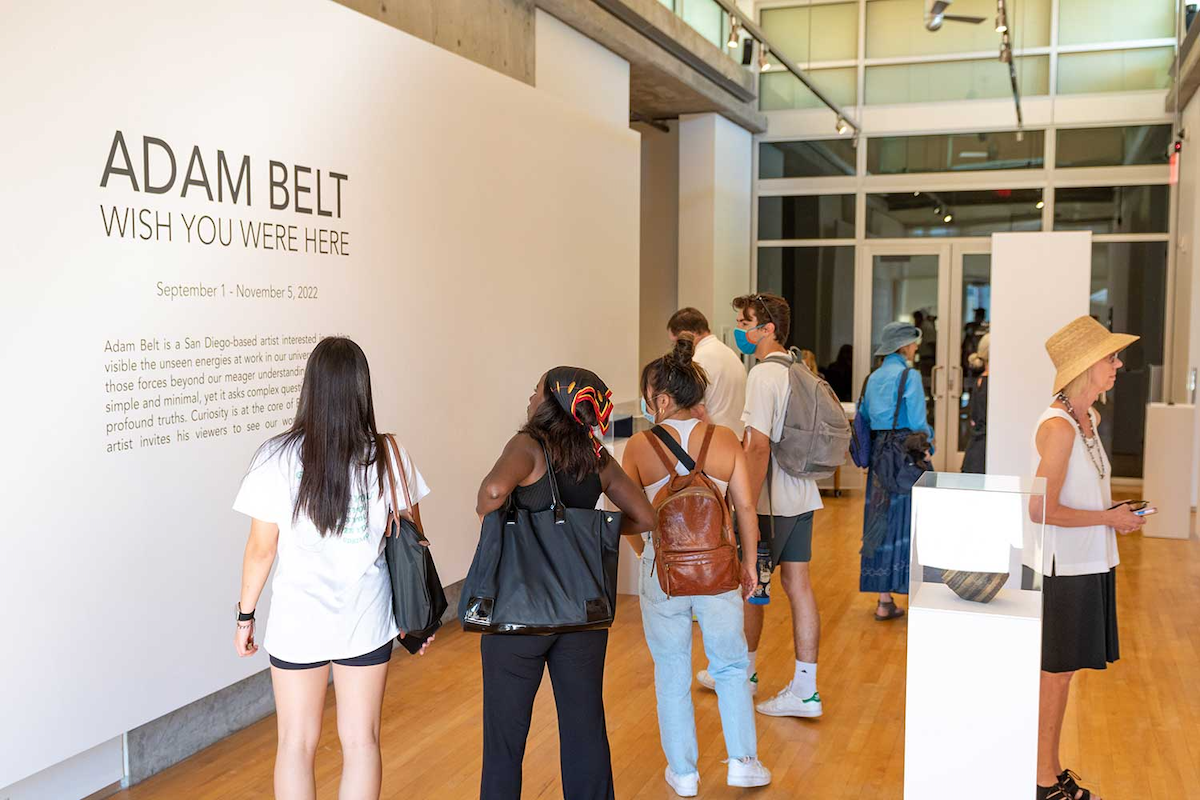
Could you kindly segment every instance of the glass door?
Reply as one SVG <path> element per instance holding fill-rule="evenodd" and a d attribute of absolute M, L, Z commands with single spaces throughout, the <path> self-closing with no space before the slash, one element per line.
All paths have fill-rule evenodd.
<path fill-rule="evenodd" d="M 947 424 L 947 469 L 957 471 L 961 469 L 965 450 L 973 434 L 971 417 L 973 396 L 986 391 L 981 380 L 984 376 L 984 369 L 971 366 L 971 356 L 977 352 L 980 341 L 989 330 L 991 310 L 991 265 L 990 240 L 977 243 L 953 245 L 951 252 L 950 330 L 954 332 L 955 352 L 951 353 L 952 363 L 947 365 L 948 393 L 953 399 Z M 986 423 L 986 400 L 984 395 L 976 410 L 976 423 Z"/>
<path fill-rule="evenodd" d="M 948 424 L 955 402 L 951 399 L 947 369 L 950 363 L 952 328 L 950 318 L 951 250 L 948 244 L 906 244 L 865 247 L 863 267 L 869 272 L 869 280 L 862 282 L 870 288 L 870 312 L 859 317 L 869 321 L 860 332 L 860 351 L 865 349 L 868 356 L 861 360 L 860 371 L 864 376 L 882 361 L 873 355 L 879 346 L 883 329 L 889 322 L 900 321 L 915 325 L 922 330 L 923 336 L 914 364 L 922 383 L 926 399 L 927 421 L 934 432 L 936 451 L 932 460 L 936 470 L 956 469 L 960 461 L 946 445 L 948 438 Z"/>
<path fill-rule="evenodd" d="M 983 370 L 972 368 L 969 362 L 990 322 L 991 257 L 989 239 L 965 243 L 926 243 L 876 244 L 863 248 L 859 285 L 871 287 L 869 296 L 859 293 L 859 319 L 868 320 L 856 330 L 856 350 L 868 354 L 855 360 L 858 386 L 881 360 L 873 355 L 878 346 L 884 326 L 898 320 L 918 326 L 924 332 L 914 365 L 920 377 L 926 398 L 927 421 L 934 432 L 936 450 L 932 461 L 937 471 L 959 471 L 972 433 L 969 413 L 973 395 L 980 391 L 979 381 Z"/>

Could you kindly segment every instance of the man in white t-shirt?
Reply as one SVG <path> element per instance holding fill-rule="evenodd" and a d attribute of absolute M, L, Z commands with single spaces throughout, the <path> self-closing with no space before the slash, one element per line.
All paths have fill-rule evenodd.
<path fill-rule="evenodd" d="M 771 537 L 771 564 L 780 566 L 782 584 L 792 611 L 795 659 L 794 679 L 774 697 L 755 706 L 760 713 L 775 716 L 817 717 L 822 715 L 822 705 L 816 682 L 820 621 L 809 573 L 812 548 L 812 531 L 814 511 L 823 507 L 816 481 L 791 477 L 770 456 L 771 442 L 780 440 L 790 389 L 790 355 L 783 345 L 790 331 L 790 306 L 781 296 L 764 293 L 735 298 L 733 305 L 738 311 L 737 343 L 743 352 L 754 355 L 758 363 L 750 370 L 746 386 L 744 447 L 746 451 L 751 484 L 756 490 L 761 537 Z M 764 605 L 745 605 L 745 630 L 750 658 L 750 681 L 757 688 L 756 655 L 763 628 Z M 708 686 L 704 671 L 697 680 Z M 743 554 L 743 558 L 755 558 L 755 554 Z"/>
<path fill-rule="evenodd" d="M 687 306 L 674 313 L 668 322 L 668 330 L 672 343 L 685 333 L 691 333 L 695 340 L 695 352 L 693 360 L 704 368 L 709 381 L 704 400 L 705 417 L 710 423 L 730 428 L 740 438 L 743 434 L 742 416 L 745 404 L 746 370 L 741 358 L 730 348 L 711 333 L 708 321 L 701 311 Z"/>

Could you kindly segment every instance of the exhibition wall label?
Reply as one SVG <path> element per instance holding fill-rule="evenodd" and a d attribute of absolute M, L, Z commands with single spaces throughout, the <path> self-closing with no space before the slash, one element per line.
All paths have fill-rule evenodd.
<path fill-rule="evenodd" d="M 621 401 L 637 396 L 638 135 L 587 117 L 531 88 L 325 0 L 217 2 L 131 2 L 108 6 L 36 4 L 8 9 L 0 35 L 6 176 L 0 191 L 5 382 L 0 408 L 9 425 L 3 480 L 6 514 L 0 569 L 5 654 L 0 704 L 0 787 L 22 778 L 266 668 L 265 656 L 235 658 L 232 622 L 248 522 L 229 508 L 255 448 L 291 425 L 308 355 L 322 336 L 346 334 L 361 344 L 370 361 L 379 426 L 398 434 L 428 479 L 432 493 L 422 506 L 439 569 L 447 583 L 463 578 L 479 535 L 473 500 L 480 481 L 522 420 L 528 397 L 543 371 L 562 362 L 587 366 L 603 376 Z"/>

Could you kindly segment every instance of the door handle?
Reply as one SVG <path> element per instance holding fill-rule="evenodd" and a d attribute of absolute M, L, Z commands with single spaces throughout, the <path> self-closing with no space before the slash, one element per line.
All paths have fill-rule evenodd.
<path fill-rule="evenodd" d="M 932 395 L 935 399 L 943 397 L 945 393 L 938 390 L 938 381 L 939 371 L 945 371 L 946 368 L 942 365 L 935 365 L 931 372 L 931 387 Z"/>
<path fill-rule="evenodd" d="M 954 365 L 949 368 L 948 377 L 948 390 L 952 396 L 960 396 L 964 387 L 964 378 L 961 366 Z M 954 379 L 957 374 L 957 381 Z"/>

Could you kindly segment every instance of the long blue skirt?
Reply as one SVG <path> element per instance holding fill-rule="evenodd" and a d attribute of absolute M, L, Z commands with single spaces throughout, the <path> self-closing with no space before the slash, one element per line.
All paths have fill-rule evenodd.
<path fill-rule="evenodd" d="M 873 474 L 868 472 L 864 516 L 864 531 L 870 523 L 873 512 L 886 514 L 886 533 L 882 542 L 870 557 L 864 554 L 861 558 L 860 592 L 887 592 L 908 594 L 909 585 L 911 530 L 911 494 L 890 493 L 887 508 L 872 512 L 872 492 L 876 488 Z"/>

